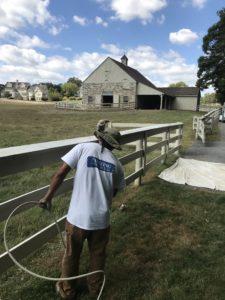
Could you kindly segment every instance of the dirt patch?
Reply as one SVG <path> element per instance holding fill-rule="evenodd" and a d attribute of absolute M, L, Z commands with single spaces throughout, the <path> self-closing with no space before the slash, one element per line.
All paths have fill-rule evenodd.
<path fill-rule="evenodd" d="M 189 228 L 182 224 L 179 225 L 170 220 L 168 220 L 163 222 L 154 224 L 152 230 L 154 232 L 155 240 L 156 243 L 163 244 L 163 248 L 168 250 L 171 254 L 175 251 L 190 248 L 188 249 L 193 249 L 197 247 L 198 247 L 199 241 L 198 236 L 197 238 L 196 233 L 192 232 Z"/>

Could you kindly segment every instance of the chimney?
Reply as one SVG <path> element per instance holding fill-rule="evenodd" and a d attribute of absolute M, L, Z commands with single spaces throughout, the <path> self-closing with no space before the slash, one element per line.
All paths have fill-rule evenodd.
<path fill-rule="evenodd" d="M 126 67 L 128 64 L 128 59 L 125 54 L 121 57 L 121 63 L 125 65 Z"/>

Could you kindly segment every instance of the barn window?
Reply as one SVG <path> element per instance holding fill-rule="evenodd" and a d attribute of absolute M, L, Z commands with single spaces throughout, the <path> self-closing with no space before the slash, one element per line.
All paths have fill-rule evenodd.
<path fill-rule="evenodd" d="M 110 72 L 111 71 L 107 70 L 105 72 L 105 81 L 109 81 L 109 78 Z"/>
<path fill-rule="evenodd" d="M 88 103 L 93 103 L 94 101 L 94 97 L 92 96 L 88 96 Z"/>
<path fill-rule="evenodd" d="M 127 96 L 123 96 L 123 102 L 126 103 L 129 101 L 129 97 Z"/>

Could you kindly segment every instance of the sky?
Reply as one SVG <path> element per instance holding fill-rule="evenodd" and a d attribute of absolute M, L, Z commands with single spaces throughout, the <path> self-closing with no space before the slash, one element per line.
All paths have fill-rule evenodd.
<path fill-rule="evenodd" d="M 158 87 L 165 87 L 172 83 L 183 81 L 190 86 L 195 86 L 197 78 L 198 58 L 203 55 L 202 48 L 203 37 L 207 34 L 207 30 L 219 20 L 216 12 L 225 7 L 224 0 L 0 0 L 0 83 L 4 84 L 9 81 L 24 81 L 32 84 L 41 82 L 64 83 L 71 77 L 76 77 L 83 80 L 108 57 L 118 60 L 125 54 L 128 58 L 128 65 L 136 69 Z"/>

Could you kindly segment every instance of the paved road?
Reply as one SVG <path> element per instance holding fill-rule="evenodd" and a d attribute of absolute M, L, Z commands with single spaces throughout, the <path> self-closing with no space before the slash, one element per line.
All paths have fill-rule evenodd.
<path fill-rule="evenodd" d="M 198 160 L 211 162 L 224 163 L 225 165 L 225 123 L 223 123 L 219 122 L 219 129 L 221 137 L 221 141 L 208 142 L 206 141 L 205 145 L 203 144 L 201 140 L 196 140 L 193 145 L 189 148 L 184 157 L 188 159 L 192 158 Z"/>

